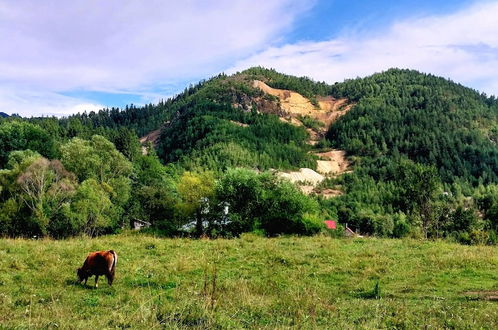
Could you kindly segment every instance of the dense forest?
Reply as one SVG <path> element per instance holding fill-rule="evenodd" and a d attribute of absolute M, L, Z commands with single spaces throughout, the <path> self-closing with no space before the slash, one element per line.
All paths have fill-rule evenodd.
<path fill-rule="evenodd" d="M 155 105 L 129 106 L 73 115 L 66 118 L 30 118 L 8 117 L 0 119 L 0 235 L 65 237 L 84 233 L 92 236 L 119 231 L 136 219 L 150 222 L 154 231 L 167 235 L 183 235 L 236 236 L 243 232 L 254 231 L 270 236 L 282 234 L 313 234 L 323 230 L 323 220 L 332 218 L 363 234 L 390 237 L 412 237 L 445 238 L 468 244 L 477 243 L 490 244 L 498 242 L 498 100 L 447 80 L 415 71 L 394 69 L 365 78 L 350 80 L 332 85 L 282 74 L 263 68 L 252 68 L 231 76 L 222 74 L 185 89 L 182 93 Z M 281 120 L 283 112 L 278 99 L 252 86 L 253 80 L 260 80 L 272 87 L 298 92 L 317 106 L 319 97 L 328 96 L 347 99 L 354 104 L 351 110 L 331 125 L 323 141 L 314 146 L 308 144 L 309 134 L 305 126 L 297 126 Z M 346 150 L 354 171 L 335 177 L 331 176 L 321 183 L 322 188 L 341 188 L 340 196 L 326 199 L 319 195 L 305 195 L 294 185 L 279 176 L 276 172 L 304 168 L 316 169 L 316 157 L 313 152 L 325 146 Z M 157 129 L 162 129 L 158 143 L 141 146 L 137 138 Z"/>

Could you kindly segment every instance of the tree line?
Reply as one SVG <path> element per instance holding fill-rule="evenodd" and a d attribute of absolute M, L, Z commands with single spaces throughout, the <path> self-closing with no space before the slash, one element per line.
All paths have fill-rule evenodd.
<path fill-rule="evenodd" d="M 303 194 L 294 186 L 270 172 L 259 174 L 255 170 L 229 169 L 222 173 L 200 168 L 196 171 L 188 171 L 177 164 L 163 165 L 153 150 L 146 155 L 140 154 L 140 146 L 136 144 L 124 148 L 133 157 L 127 156 L 117 149 L 115 145 L 103 136 L 94 135 L 87 139 L 75 137 L 66 141 L 56 141 L 45 131 L 35 124 L 22 121 L 12 121 L 0 124 L 0 135 L 4 152 L 0 174 L 0 235 L 11 236 L 48 236 L 60 238 L 81 234 L 92 236 L 119 231 L 130 226 L 130 222 L 136 219 L 151 222 L 154 229 L 166 235 L 185 235 L 236 236 L 246 231 L 260 231 L 270 236 L 284 233 L 307 234 L 317 233 L 321 228 L 318 204 Z"/>

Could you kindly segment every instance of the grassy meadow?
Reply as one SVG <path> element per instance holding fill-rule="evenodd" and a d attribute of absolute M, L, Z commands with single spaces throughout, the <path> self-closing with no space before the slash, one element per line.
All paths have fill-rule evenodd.
<path fill-rule="evenodd" d="M 480 246 L 464 246 L 442 242 L 384 239 L 335 239 L 321 236 L 304 238 L 290 237 L 270 239 L 244 234 L 240 239 L 222 240 L 163 239 L 136 233 L 127 233 L 93 239 L 46 240 L 0 239 L 0 329 L 49 328 L 225 328 L 417 328 L 426 326 L 434 328 L 495 328 L 498 324 L 498 301 L 493 300 L 491 291 L 498 291 L 498 247 Z M 89 279 L 87 288 L 77 282 L 75 270 L 80 267 L 88 252 L 113 248 L 119 256 L 114 286 L 108 287 L 105 278 L 100 278 L 98 290 L 93 288 L 94 278 Z"/>

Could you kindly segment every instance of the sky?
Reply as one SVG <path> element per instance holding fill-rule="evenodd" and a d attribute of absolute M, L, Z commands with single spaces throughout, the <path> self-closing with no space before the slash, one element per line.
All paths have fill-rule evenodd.
<path fill-rule="evenodd" d="M 0 0 L 0 112 L 30 116 L 62 116 L 85 111 L 94 111 L 106 107 L 123 107 L 127 104 L 154 103 L 180 92 L 188 85 L 221 73 L 234 73 L 256 65 L 273 68 L 281 72 L 333 83 L 351 78 L 367 76 L 393 67 L 413 69 L 441 76 L 491 95 L 498 95 L 498 0 L 396 0 L 264 0 L 184 0 L 180 1 L 144 0 Z"/>

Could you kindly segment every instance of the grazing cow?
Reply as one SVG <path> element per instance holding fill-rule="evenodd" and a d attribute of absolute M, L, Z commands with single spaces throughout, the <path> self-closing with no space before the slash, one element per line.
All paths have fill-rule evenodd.
<path fill-rule="evenodd" d="M 103 251 L 93 252 L 88 255 L 82 267 L 77 269 L 77 273 L 79 281 L 80 282 L 84 281 L 85 286 L 88 278 L 95 275 L 95 287 L 98 287 L 98 279 L 100 275 L 105 275 L 108 281 L 108 284 L 111 285 L 114 279 L 115 273 L 115 269 L 117 262 L 118 257 L 116 252 L 112 250 L 107 251 Z"/>

